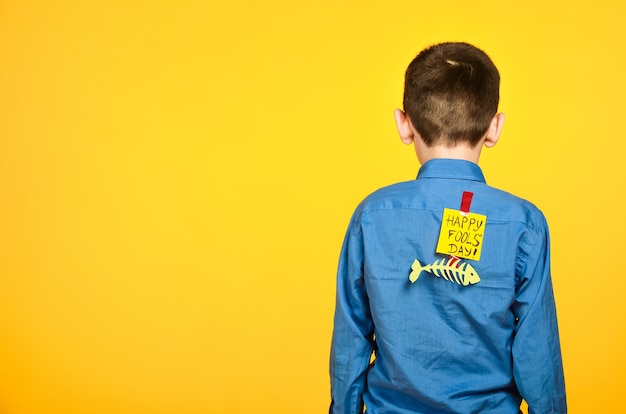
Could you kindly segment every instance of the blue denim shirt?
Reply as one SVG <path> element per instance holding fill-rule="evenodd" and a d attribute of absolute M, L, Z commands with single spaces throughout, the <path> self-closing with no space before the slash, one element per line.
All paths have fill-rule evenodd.
<path fill-rule="evenodd" d="M 487 185 L 478 165 L 464 160 L 434 159 L 422 165 L 416 180 L 396 184 L 376 191 L 361 203 L 352 217 L 344 242 L 339 263 L 336 304 L 330 366 L 332 401 L 330 412 L 336 414 L 362 414 L 364 404 L 370 414 L 518 413 L 522 397 L 528 404 L 530 413 L 566 413 L 565 389 L 550 266 L 548 228 L 543 214 L 531 203 Z M 473 192 L 470 212 L 487 216 L 480 260 L 462 259 L 449 264 L 449 256 L 435 252 L 445 208 L 459 209 L 463 192 Z M 468 262 L 479 276 L 480 281 L 464 284 L 460 275 Z M 412 284 L 409 279 L 416 259 L 423 267 Z M 457 268 L 445 270 L 446 264 Z"/>

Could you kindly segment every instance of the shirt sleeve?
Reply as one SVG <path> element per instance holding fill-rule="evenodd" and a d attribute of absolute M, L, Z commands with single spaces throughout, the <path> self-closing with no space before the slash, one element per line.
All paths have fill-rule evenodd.
<path fill-rule="evenodd" d="M 359 414 L 363 412 L 363 394 L 366 384 L 366 373 L 373 350 L 373 327 L 364 280 L 363 251 L 363 242 L 361 230 L 354 224 L 354 217 L 343 243 L 338 269 L 336 291 L 336 303 L 330 360 L 331 394 L 332 400 L 330 408 L 330 414 Z"/>
<path fill-rule="evenodd" d="M 517 287 L 514 311 L 518 319 L 512 349 L 514 378 L 520 394 L 527 402 L 530 414 L 545 414 L 549 413 L 562 414 L 567 413 L 563 368 L 550 268 L 550 256 L 549 233 L 545 219 L 542 214 L 535 224 L 529 229 L 521 241 L 517 265 Z"/>

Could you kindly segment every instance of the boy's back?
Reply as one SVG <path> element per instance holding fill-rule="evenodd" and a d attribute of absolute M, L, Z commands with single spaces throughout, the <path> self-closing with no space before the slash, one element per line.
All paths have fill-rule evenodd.
<path fill-rule="evenodd" d="M 467 161 L 437 159 L 427 162 L 420 170 L 417 180 L 394 185 L 375 192 L 360 205 L 352 219 L 340 261 L 337 310 L 335 330 L 375 332 L 376 360 L 368 369 L 363 396 L 366 405 L 372 413 L 517 413 L 521 398 L 514 382 L 514 370 L 520 385 L 527 388 L 526 399 L 534 399 L 533 408 L 551 404 L 562 378 L 552 365 L 546 367 L 543 361 L 551 360 L 560 368 L 560 354 L 556 324 L 545 326 L 544 319 L 555 317 L 549 268 L 547 227 L 543 215 L 530 203 L 486 185 L 479 167 Z M 487 216 L 480 262 L 471 264 L 481 278 L 479 282 L 464 286 L 460 270 L 467 261 L 462 259 L 450 265 L 459 273 L 451 275 L 450 268 L 432 269 L 433 273 L 423 270 L 414 283 L 409 280 L 412 265 L 416 259 L 423 265 L 450 261 L 447 257 L 435 254 L 444 208 L 459 209 L 464 191 L 473 193 L 470 211 Z M 344 352 L 333 352 L 334 371 L 343 373 L 336 379 L 334 391 L 341 395 L 351 382 L 339 378 L 357 377 L 370 359 L 360 335 L 342 336 L 341 343 L 334 343 Z M 348 406 L 357 407 L 358 390 L 354 389 Z M 363 271 L 351 267 L 363 263 Z"/>
<path fill-rule="evenodd" d="M 331 357 L 332 413 L 361 413 L 363 404 L 371 414 L 456 413 L 517 413 L 523 396 L 533 413 L 565 413 L 566 409 L 561 358 L 550 272 L 548 228 L 542 212 L 528 202 L 487 185 L 478 164 L 467 160 L 424 156 L 427 149 L 415 149 L 423 164 L 416 180 L 397 184 L 379 190 L 365 199 L 353 215 L 344 243 L 339 264 L 335 321 Z M 376 360 L 370 364 L 372 350 Z"/>

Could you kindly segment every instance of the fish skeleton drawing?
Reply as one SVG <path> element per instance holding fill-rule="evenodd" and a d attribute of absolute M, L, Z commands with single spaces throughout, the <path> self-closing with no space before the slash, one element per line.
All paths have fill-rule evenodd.
<path fill-rule="evenodd" d="M 452 258 L 437 260 L 433 264 L 423 265 L 416 259 L 411 266 L 412 271 L 409 276 L 411 283 L 414 283 L 418 278 L 422 271 L 426 271 L 436 276 L 456 283 L 465 286 L 478 283 L 480 278 L 477 272 L 470 263 L 464 262 L 455 257 L 450 257 Z"/>

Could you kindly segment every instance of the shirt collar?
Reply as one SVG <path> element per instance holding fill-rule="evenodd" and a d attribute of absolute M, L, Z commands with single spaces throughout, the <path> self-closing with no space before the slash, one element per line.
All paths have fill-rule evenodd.
<path fill-rule="evenodd" d="M 435 159 L 432 159 L 423 164 L 419 170 L 417 179 L 432 178 L 439 178 L 456 179 L 474 181 L 485 183 L 486 181 L 481 169 L 478 165 L 470 161 L 454 159 L 446 159 L 439 158 Z"/>

